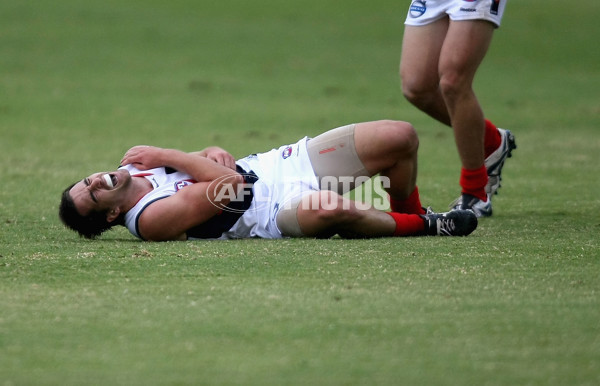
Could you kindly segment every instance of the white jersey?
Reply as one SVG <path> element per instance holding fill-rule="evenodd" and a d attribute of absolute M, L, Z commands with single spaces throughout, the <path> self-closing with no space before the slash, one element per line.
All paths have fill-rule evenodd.
<path fill-rule="evenodd" d="M 453 21 L 472 20 L 487 20 L 499 27 L 501 22 L 507 0 L 463 0 L 459 1 L 453 0 L 413 0 L 409 9 L 405 24 L 413 26 L 418 26 L 425 25 L 447 16 Z"/>
<path fill-rule="evenodd" d="M 187 240 L 206 239 L 231 239 L 257 237 L 264 238 L 279 238 L 283 237 L 276 224 L 276 217 L 281 209 L 308 191 L 318 191 L 318 182 L 306 151 L 307 136 L 296 143 L 282 146 L 265 153 L 254 154 L 237 161 L 238 170 L 245 178 L 246 183 L 251 185 L 252 195 L 244 195 L 242 201 L 230 203 L 221 213 L 202 224 L 187 231 Z M 138 229 L 138 221 L 142 212 L 155 201 L 171 196 L 184 187 L 195 182 L 189 175 L 166 168 L 160 168 L 141 171 L 130 165 L 122 166 L 133 176 L 142 176 L 152 183 L 153 190 L 146 195 L 131 209 L 125 215 L 125 225 L 134 236 L 141 238 Z"/>

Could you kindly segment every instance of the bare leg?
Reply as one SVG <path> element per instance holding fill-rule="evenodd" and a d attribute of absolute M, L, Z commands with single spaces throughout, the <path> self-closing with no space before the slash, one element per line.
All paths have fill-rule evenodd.
<path fill-rule="evenodd" d="M 416 188 L 418 138 L 412 126 L 406 122 L 384 120 L 356 124 L 354 132 L 354 141 L 357 154 L 370 177 L 378 173 L 389 179 L 390 185 L 387 189 L 390 196 L 400 199 L 406 199 Z M 344 237 L 367 237 L 390 236 L 394 234 L 397 225 L 395 220 L 388 214 L 373 208 L 357 208 L 357 203 L 331 191 L 320 191 L 308 195 L 303 198 L 297 210 L 297 220 L 304 236 L 329 237 L 338 233 Z M 416 219 L 422 231 L 423 224 L 416 214 Z"/>
<path fill-rule="evenodd" d="M 422 111 L 446 125 L 451 126 L 450 116 L 440 90 L 439 61 L 449 24 L 449 20 L 445 18 L 424 26 L 416 27 L 407 25 L 404 32 L 400 68 L 400 75 L 402 82 L 402 89 L 405 96 L 410 102 Z"/>
<path fill-rule="evenodd" d="M 389 179 L 389 187 L 385 187 L 391 197 L 401 201 L 411 197 L 418 199 L 416 185 L 418 138 L 414 129 L 408 122 L 383 120 L 372 122 L 361 123 L 332 130 L 310 141 L 309 155 L 318 178 L 329 177 L 361 176 L 370 177 L 378 173 Z M 339 233 L 347 237 L 367 237 L 386 236 L 394 234 L 396 229 L 396 221 L 386 213 L 372 208 L 367 209 L 361 204 L 359 208 L 356 203 L 330 190 L 325 190 L 310 194 L 294 205 L 279 212 L 277 220 L 280 230 L 287 236 L 308 236 L 327 237 Z M 411 228 L 422 228 L 422 222 L 417 215 L 409 228 L 403 227 L 402 235 L 412 234 Z M 408 209 L 407 213 L 418 213 Z M 348 151 L 348 146 L 352 146 L 352 151 Z M 417 206 L 421 210 L 420 201 Z"/>
<path fill-rule="evenodd" d="M 441 53 L 439 62 L 440 82 L 440 88 L 450 116 L 459 154 L 464 168 L 469 169 L 477 169 L 484 165 L 484 132 L 485 128 L 484 115 L 472 87 L 475 74 L 485 55 L 490 44 L 494 29 L 493 24 L 483 21 L 470 21 L 466 22 L 451 22 Z"/>
<path fill-rule="evenodd" d="M 366 209 L 357 207 L 357 202 L 347 199 L 332 191 L 325 190 L 310 193 L 303 197 L 297 209 L 297 220 L 303 234 L 291 236 L 330 237 L 336 234 L 346 238 L 367 238 L 391 236 L 406 236 L 429 235 L 452 236 L 465 236 L 471 233 L 477 226 L 477 220 L 474 213 L 466 210 L 451 212 L 447 214 L 433 214 L 423 215 L 380 211 L 372 208 Z"/>
<path fill-rule="evenodd" d="M 403 91 L 408 100 L 420 109 L 439 121 L 452 126 L 459 156 L 463 167 L 460 181 L 463 195 L 475 197 L 483 202 L 488 201 L 485 187 L 488 181 L 487 171 L 484 165 L 486 155 L 485 150 L 486 126 L 483 112 L 473 90 L 473 82 L 475 74 L 489 47 L 495 27 L 491 23 L 479 20 L 467 21 L 450 21 L 447 17 L 425 26 L 417 27 L 407 26 L 405 30 L 400 71 L 403 84 Z M 499 135 L 496 128 L 487 130 L 488 146 L 496 144 Z"/>
<path fill-rule="evenodd" d="M 483 149 L 484 123 L 484 115 L 472 88 L 474 76 L 489 47 L 494 29 L 493 24 L 483 21 L 465 21 L 451 22 L 445 18 L 425 26 L 416 27 L 406 26 L 404 34 L 400 70 L 403 92 L 408 100 L 418 108 L 439 121 L 453 127 L 458 151 L 463 165 L 467 169 L 475 169 L 481 167 L 484 161 Z"/>
<path fill-rule="evenodd" d="M 413 127 L 408 122 L 394 121 L 378 121 L 356 124 L 354 137 L 357 154 L 371 176 L 378 173 L 382 176 L 389 178 L 390 187 L 386 189 L 392 198 L 399 199 L 406 199 L 415 190 L 417 175 L 417 153 L 419 144 L 417 135 Z"/>
<path fill-rule="evenodd" d="M 394 232 L 396 225 L 395 221 L 386 213 L 372 208 L 368 209 L 358 209 L 354 201 L 347 199 L 332 191 L 324 190 L 306 195 L 302 200 L 297 210 L 297 219 L 304 236 L 311 237 L 320 237 L 327 238 L 339 233 L 342 237 L 374 237 L 391 236 Z"/>

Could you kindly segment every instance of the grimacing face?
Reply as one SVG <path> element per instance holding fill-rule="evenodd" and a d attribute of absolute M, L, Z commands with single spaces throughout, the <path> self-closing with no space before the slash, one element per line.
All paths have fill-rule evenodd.
<path fill-rule="evenodd" d="M 100 211 L 110 209 L 122 201 L 123 196 L 131 182 L 131 176 L 128 171 L 121 169 L 113 172 L 101 172 L 93 174 L 76 183 L 70 190 L 70 194 L 77 209 L 80 214 L 85 216 L 92 211 Z"/>

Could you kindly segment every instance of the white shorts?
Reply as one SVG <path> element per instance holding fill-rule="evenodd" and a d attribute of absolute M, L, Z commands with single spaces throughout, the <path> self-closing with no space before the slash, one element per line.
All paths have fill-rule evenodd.
<path fill-rule="evenodd" d="M 414 0 L 409 9 L 405 24 L 412 26 L 420 26 L 428 24 L 447 16 L 453 21 L 474 20 L 485 20 L 490 22 L 499 28 L 507 0 Z"/>
<path fill-rule="evenodd" d="M 254 197 L 251 205 L 231 229 L 223 234 L 223 238 L 246 238 L 251 237 L 270 238 L 282 238 L 283 236 L 276 223 L 277 214 L 283 209 L 298 202 L 298 198 L 309 192 L 319 191 L 319 184 L 309 159 L 306 147 L 307 137 L 306 137 L 293 144 L 285 145 L 267 152 L 248 156 L 236 162 L 246 171 L 252 171 L 258 176 L 258 180 L 254 183 Z"/>

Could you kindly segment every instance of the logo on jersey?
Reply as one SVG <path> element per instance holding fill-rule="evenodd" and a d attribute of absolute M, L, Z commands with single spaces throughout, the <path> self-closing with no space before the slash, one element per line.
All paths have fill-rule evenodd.
<path fill-rule="evenodd" d="M 292 148 L 291 146 L 287 146 L 282 152 L 282 158 L 285 159 L 286 159 L 292 155 Z"/>
<path fill-rule="evenodd" d="M 176 192 L 189 185 L 192 185 L 194 182 L 190 180 L 181 180 L 183 181 L 178 181 L 174 183 L 174 187 Z"/>
<path fill-rule="evenodd" d="M 492 3 L 490 10 L 490 13 L 493 15 L 498 15 L 499 6 L 500 4 L 500 0 L 493 0 Z"/>
<path fill-rule="evenodd" d="M 423 15 L 426 11 L 426 1 L 419 0 L 415 0 L 411 5 L 409 10 L 409 14 L 411 18 L 417 18 Z"/>
<path fill-rule="evenodd" d="M 478 10 L 475 8 L 470 8 L 460 7 L 460 11 L 463 12 L 475 12 Z M 469 3 L 478 1 L 476 0 L 461 0 L 464 2 L 468 2 Z"/>

